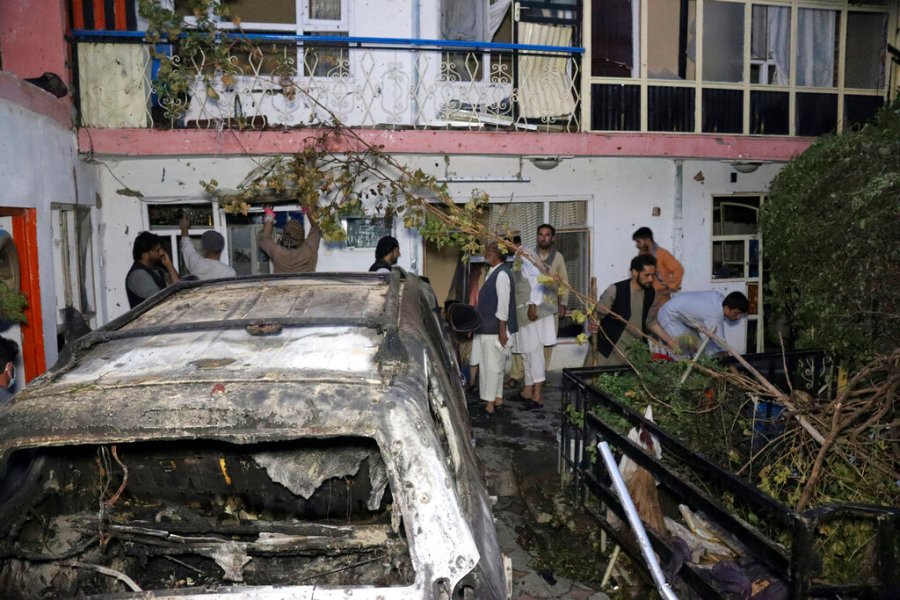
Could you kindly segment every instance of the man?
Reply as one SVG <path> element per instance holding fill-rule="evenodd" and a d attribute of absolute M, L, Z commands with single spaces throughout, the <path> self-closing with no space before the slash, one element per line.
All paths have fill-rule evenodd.
<path fill-rule="evenodd" d="M 275 219 L 275 211 L 267 205 L 264 209 L 264 226 L 258 241 L 259 248 L 267 254 L 272 262 L 274 273 L 301 273 L 314 272 L 317 264 L 319 245 L 321 238 L 321 233 L 312 210 L 305 212 L 311 223 L 309 237 L 305 235 L 303 224 L 299 220 L 292 219 L 287 222 L 283 230 L 281 238 L 277 243 L 274 239 L 273 234 Z"/>
<path fill-rule="evenodd" d="M 497 242 L 489 242 L 485 248 L 484 254 L 485 260 L 490 267 L 483 285 L 480 290 L 477 307 L 480 320 L 480 326 L 473 341 L 473 356 L 479 365 L 479 396 L 486 404 L 485 409 L 487 413 L 493 414 L 496 407 L 503 404 L 503 381 L 506 356 L 510 346 L 510 337 L 518 330 L 515 303 L 515 293 L 509 266 L 503 261 Z"/>
<path fill-rule="evenodd" d="M 619 366 L 627 364 L 627 349 L 632 342 L 651 332 L 655 333 L 664 343 L 670 345 L 673 339 L 657 324 L 654 307 L 655 294 L 653 283 L 656 277 L 656 260 L 650 254 L 642 254 L 633 258 L 630 265 L 630 278 L 611 285 L 601 294 L 597 304 L 597 312 L 602 316 L 598 324 L 590 322 L 588 326 L 588 332 L 595 334 L 594 343 L 585 360 L 584 366 Z"/>
<path fill-rule="evenodd" d="M 556 334 L 558 330 L 559 319 L 566 317 L 568 301 L 568 281 L 565 261 L 562 255 L 554 248 L 555 236 L 555 227 L 545 223 L 539 226 L 537 230 L 537 256 L 543 264 L 544 272 L 557 280 L 553 284 L 541 284 L 541 294 L 545 299 L 545 310 L 550 309 L 553 317 L 554 328 L 551 336 L 544 339 L 545 364 L 549 366 L 552 355 L 552 347 L 557 343 Z"/>
<path fill-rule="evenodd" d="M 141 232 L 136 238 L 133 245 L 133 256 L 134 262 L 126 276 L 125 285 L 130 308 L 133 308 L 145 300 L 163 289 L 167 286 L 166 275 L 171 283 L 179 282 L 179 276 L 167 253 L 162 247 L 162 238 L 150 232 Z"/>
<path fill-rule="evenodd" d="M 221 254 L 225 245 L 224 237 L 219 233 L 213 230 L 205 231 L 201 236 L 202 257 L 196 250 L 189 236 L 189 227 L 190 223 L 187 217 L 182 217 L 180 221 L 181 235 L 179 246 L 183 263 L 189 273 L 202 280 L 233 277 L 237 274 L 232 267 L 221 262 Z"/>
<path fill-rule="evenodd" d="M 524 384 L 519 394 L 520 399 L 526 400 L 526 410 L 543 408 L 544 402 L 542 396 L 546 375 L 545 348 L 548 342 L 556 343 L 556 321 L 553 310 L 557 308 L 554 296 L 548 303 L 538 279 L 541 273 L 533 261 L 538 262 L 533 256 L 529 260 L 526 249 L 520 248 L 517 253 L 514 282 L 517 310 L 518 331 L 515 337 L 514 351 L 522 358 L 522 368 Z"/>
<path fill-rule="evenodd" d="M 675 338 L 679 347 L 683 353 L 694 353 L 700 344 L 707 343 L 703 353 L 708 355 L 724 351 L 699 328 L 706 329 L 720 338 L 725 338 L 724 324 L 726 320 L 733 322 L 739 321 L 749 310 L 749 301 L 742 292 L 732 292 L 723 298 L 722 293 L 715 291 L 681 292 L 659 310 L 659 323 L 671 337 Z"/>
<path fill-rule="evenodd" d="M 0 363 L 3 369 L 0 373 L 0 405 L 5 404 L 14 394 L 16 379 L 16 363 L 19 352 L 19 348 L 17 343 L 11 340 L 0 337 Z"/>
<path fill-rule="evenodd" d="M 375 252 L 375 262 L 367 269 L 371 272 L 390 272 L 392 268 L 397 262 L 401 255 L 399 243 L 393 236 L 384 236 L 378 241 Z"/>
<path fill-rule="evenodd" d="M 652 230 L 647 227 L 641 227 L 634 232 L 632 237 L 640 255 L 652 255 L 656 260 L 656 274 L 653 284 L 656 295 L 656 307 L 660 307 L 668 301 L 673 293 L 680 290 L 684 273 L 684 269 L 680 262 L 668 251 L 660 247 L 654 242 Z"/>

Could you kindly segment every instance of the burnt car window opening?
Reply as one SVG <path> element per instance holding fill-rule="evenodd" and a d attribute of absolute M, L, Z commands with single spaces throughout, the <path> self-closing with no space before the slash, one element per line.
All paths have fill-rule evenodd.
<path fill-rule="evenodd" d="M 244 446 L 212 442 L 171 442 L 119 444 L 113 457 L 109 446 L 81 446 L 30 453 L 30 465 L 21 455 L 10 460 L 20 481 L 14 496 L 6 500 L 1 525 L 9 543 L 0 570 L 3 598 L 76 596 L 122 591 L 120 582 L 98 571 L 46 560 L 52 556 L 78 556 L 76 560 L 121 572 L 143 589 L 171 589 L 188 586 L 213 587 L 238 583 L 246 585 L 409 585 L 415 577 L 399 517 L 392 514 L 393 498 L 384 461 L 375 441 L 360 436 Z"/>

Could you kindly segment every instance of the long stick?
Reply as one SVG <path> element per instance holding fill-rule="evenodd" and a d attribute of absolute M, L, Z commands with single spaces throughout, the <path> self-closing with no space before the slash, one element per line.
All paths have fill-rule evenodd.
<path fill-rule="evenodd" d="M 623 479 L 607 442 L 599 442 L 598 446 L 604 461 L 629 522 L 637 540 L 638 545 L 654 579 L 658 591 L 665 600 L 678 600 L 665 578 L 649 539 Z"/>

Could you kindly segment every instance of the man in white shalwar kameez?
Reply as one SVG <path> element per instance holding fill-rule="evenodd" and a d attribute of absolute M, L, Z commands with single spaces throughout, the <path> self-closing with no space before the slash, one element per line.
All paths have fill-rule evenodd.
<path fill-rule="evenodd" d="M 527 401 L 526 409 L 543 408 L 542 388 L 546 379 L 546 369 L 544 347 L 556 345 L 556 321 L 557 301 L 555 294 L 548 300 L 546 287 L 537 281 L 541 273 L 535 263 L 537 259 L 522 247 L 517 258 L 517 275 L 529 283 L 530 289 L 528 304 L 527 321 L 519 320 L 519 330 L 515 338 L 514 352 L 523 355 L 524 373 L 524 385 L 519 396 Z"/>

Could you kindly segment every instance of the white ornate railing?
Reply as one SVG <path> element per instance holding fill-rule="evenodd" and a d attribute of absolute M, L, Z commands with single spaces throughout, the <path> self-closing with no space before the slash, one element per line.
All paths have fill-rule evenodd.
<path fill-rule="evenodd" d="M 197 51 L 189 60 L 178 56 L 177 44 L 159 44 L 156 49 L 171 56 L 171 64 L 159 74 L 160 59 L 154 57 L 138 32 L 76 32 L 81 114 L 84 125 L 99 127 L 137 127 L 262 128 L 313 127 L 331 122 L 335 118 L 353 127 L 511 129 L 572 132 L 580 130 L 579 113 L 580 48 L 364 38 L 253 35 L 254 51 L 227 55 L 227 69 L 213 68 L 213 59 Z M 162 88 L 177 80 L 183 88 L 167 95 Z"/>

